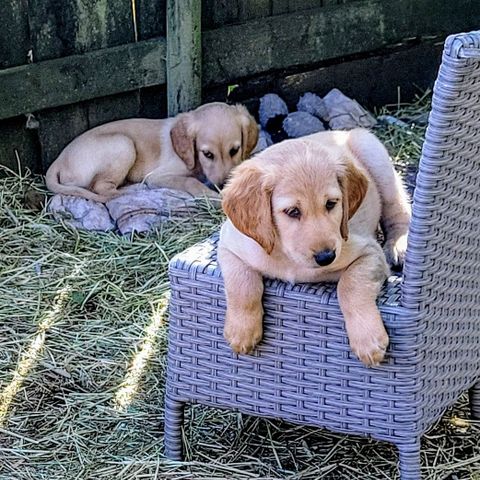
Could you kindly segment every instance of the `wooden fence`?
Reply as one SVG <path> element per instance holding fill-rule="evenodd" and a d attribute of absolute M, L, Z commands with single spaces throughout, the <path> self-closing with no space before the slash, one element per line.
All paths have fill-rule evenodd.
<path fill-rule="evenodd" d="M 414 82 L 425 88 L 433 79 L 444 37 L 449 33 L 472 29 L 480 25 L 480 2 L 473 0 L 281 0 L 60 0 L 1 0 L 0 16 L 0 163 L 14 168 L 18 157 L 22 164 L 36 171 L 43 171 L 70 140 L 85 130 L 106 121 L 134 116 L 161 117 L 194 107 L 204 100 L 225 99 L 228 85 L 239 84 L 233 97 L 242 101 L 270 90 L 282 92 L 290 103 L 303 89 L 323 93 L 336 85 L 369 104 L 393 98 L 399 85 L 410 96 Z"/>

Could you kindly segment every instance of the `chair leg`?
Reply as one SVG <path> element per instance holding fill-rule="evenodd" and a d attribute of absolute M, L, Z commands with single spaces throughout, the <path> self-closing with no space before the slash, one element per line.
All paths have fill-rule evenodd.
<path fill-rule="evenodd" d="M 469 390 L 469 397 L 471 413 L 472 418 L 476 420 L 480 420 L 480 380 Z"/>
<path fill-rule="evenodd" d="M 182 429 L 184 418 L 184 403 L 171 399 L 166 396 L 165 401 L 165 415 L 164 438 L 165 456 L 172 460 L 183 461 L 183 452 Z"/>
<path fill-rule="evenodd" d="M 420 444 L 419 440 L 412 443 L 398 445 L 399 455 L 399 460 L 400 480 L 421 480 Z"/>

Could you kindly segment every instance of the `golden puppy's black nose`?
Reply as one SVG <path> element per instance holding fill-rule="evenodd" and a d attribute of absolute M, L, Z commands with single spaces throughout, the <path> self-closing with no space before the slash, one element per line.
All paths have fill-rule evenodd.
<path fill-rule="evenodd" d="M 326 266 L 330 264 L 335 260 L 336 256 L 335 250 L 331 250 L 327 249 L 322 251 L 315 254 L 314 253 L 314 258 L 316 262 L 319 266 Z"/>

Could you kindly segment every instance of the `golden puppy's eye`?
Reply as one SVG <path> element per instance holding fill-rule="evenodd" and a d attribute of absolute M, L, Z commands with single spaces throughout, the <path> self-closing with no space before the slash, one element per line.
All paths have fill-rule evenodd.
<path fill-rule="evenodd" d="M 234 147 L 230 149 L 229 153 L 231 157 L 234 157 L 238 152 L 240 148 L 241 147 Z"/>
<path fill-rule="evenodd" d="M 212 152 L 208 151 L 202 151 L 202 152 L 206 158 L 211 159 L 209 160 L 213 160 L 214 158 L 214 154 Z"/>
<path fill-rule="evenodd" d="M 299 219 L 301 215 L 301 214 L 300 210 L 296 207 L 291 207 L 293 208 L 288 208 L 284 210 L 284 213 L 290 217 L 293 218 Z"/>
<path fill-rule="evenodd" d="M 330 211 L 336 206 L 337 202 L 338 201 L 328 200 L 325 205 L 327 211 Z"/>

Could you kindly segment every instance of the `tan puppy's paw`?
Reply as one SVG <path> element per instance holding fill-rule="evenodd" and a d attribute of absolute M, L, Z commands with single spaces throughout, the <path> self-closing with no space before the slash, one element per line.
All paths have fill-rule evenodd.
<path fill-rule="evenodd" d="M 407 243 L 408 235 L 404 234 L 399 237 L 395 239 L 388 240 L 384 246 L 384 251 L 388 264 L 395 270 L 400 270 L 403 266 L 405 258 L 407 247 Z"/>
<path fill-rule="evenodd" d="M 389 338 L 387 333 L 383 327 L 377 331 L 373 332 L 358 333 L 350 337 L 350 345 L 352 350 L 362 363 L 368 367 L 377 366 L 381 363 L 385 356 L 385 353 L 389 343 Z"/>
<path fill-rule="evenodd" d="M 263 327 L 262 323 L 263 311 L 259 314 L 255 315 L 242 314 L 232 315 L 227 314 L 224 330 L 224 336 L 227 341 L 234 352 L 241 354 L 245 354 L 250 353 L 261 340 L 263 335 Z"/>

